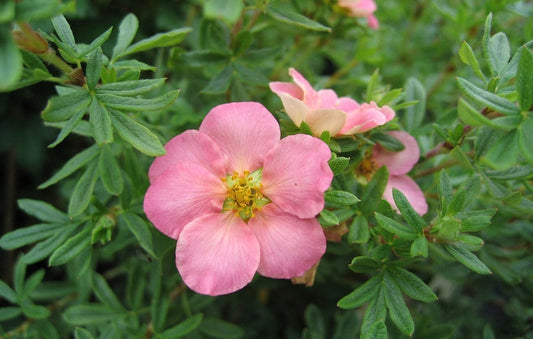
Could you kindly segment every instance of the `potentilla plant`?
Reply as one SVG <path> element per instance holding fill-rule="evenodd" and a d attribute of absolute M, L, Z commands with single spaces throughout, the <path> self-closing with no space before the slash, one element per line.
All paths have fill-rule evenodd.
<path fill-rule="evenodd" d="M 16 202 L 18 207 L 38 223 L 2 233 L 0 247 L 7 252 L 0 288 L 0 337 L 5 338 L 355 338 L 456 338 L 531 337 L 533 174 L 533 43 L 491 31 L 496 24 L 510 30 L 531 18 L 531 6 L 526 1 L 476 4 L 473 0 L 460 5 L 366 1 L 227 1 L 151 2 L 150 10 L 131 4 L 115 29 L 101 26 L 116 19 L 95 4 L 74 5 L 71 1 L 11 0 L 0 6 L 0 90 L 6 92 L 5 113 L 26 111 L 12 99 L 30 93 L 44 102 L 32 112 L 56 138 L 48 139 L 54 174 Z M 56 94 L 28 92 L 52 84 Z M 449 47 L 457 44 L 457 58 L 450 59 Z M 91 19 L 99 9 L 106 20 Z M 14 214 L 6 203 L 6 221 Z"/>

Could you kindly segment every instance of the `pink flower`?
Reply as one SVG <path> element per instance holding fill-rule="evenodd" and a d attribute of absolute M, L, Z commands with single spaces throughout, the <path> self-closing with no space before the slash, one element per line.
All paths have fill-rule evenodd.
<path fill-rule="evenodd" d="M 395 114 L 389 106 L 378 107 L 375 102 L 359 104 L 353 99 L 346 97 L 338 98 L 335 92 L 330 89 L 315 91 L 306 79 L 293 68 L 289 68 L 289 72 L 295 83 L 279 82 L 273 82 L 269 83 L 271 90 L 279 96 L 288 115 L 298 127 L 303 121 L 309 126 L 313 135 L 320 136 L 324 131 L 328 131 L 331 136 L 351 135 L 365 132 L 373 128 L 384 124 L 394 118 Z"/>
<path fill-rule="evenodd" d="M 144 200 L 144 210 L 147 216 L 162 233 L 177 240 L 176 253 L 176 265 L 184 282 L 193 290 L 201 294 L 218 295 L 234 292 L 249 283 L 256 272 L 266 277 L 286 279 L 302 275 L 319 260 L 325 251 L 326 241 L 322 228 L 315 217 L 324 207 L 323 193 L 330 185 L 333 175 L 327 163 L 331 154 L 327 145 L 317 138 L 299 134 L 280 139 L 280 130 L 276 120 L 261 104 L 252 102 L 221 104 L 209 112 L 198 130 L 187 130 L 166 143 L 167 154 L 156 158 L 149 171 L 150 184 Z"/>
<path fill-rule="evenodd" d="M 392 194 L 392 189 L 395 188 L 402 192 L 418 214 L 423 215 L 429 210 L 423 193 L 415 181 L 406 175 L 414 166 L 418 161 L 420 154 L 419 148 L 416 139 L 406 132 L 400 131 L 389 131 L 389 135 L 399 140 L 405 147 L 402 151 L 394 152 L 387 150 L 378 144 L 375 145 L 373 149 L 372 161 L 376 167 L 387 166 L 389 173 L 389 178 L 383 196 L 395 209 L 397 209 Z"/>
<path fill-rule="evenodd" d="M 368 26 L 373 29 L 379 29 L 379 23 L 377 19 L 373 14 L 377 9 L 377 6 L 374 0 L 338 0 L 338 6 L 348 9 L 350 16 L 357 17 L 366 17 L 367 19 Z"/>

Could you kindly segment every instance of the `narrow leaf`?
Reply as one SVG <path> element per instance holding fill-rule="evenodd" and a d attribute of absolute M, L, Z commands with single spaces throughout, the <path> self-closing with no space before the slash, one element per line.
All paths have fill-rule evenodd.
<path fill-rule="evenodd" d="M 104 186 L 109 193 L 116 195 L 118 195 L 122 192 L 124 184 L 120 168 L 108 145 L 104 145 L 101 150 L 98 166 L 99 174 L 100 177 Z"/>
<path fill-rule="evenodd" d="M 482 274 L 490 274 L 492 273 L 488 267 L 476 256 L 470 251 L 463 246 L 465 246 L 458 243 L 451 245 L 445 245 L 446 250 L 455 258 L 464 265 L 475 272 Z"/>
<path fill-rule="evenodd" d="M 284 7 L 280 7 L 270 4 L 267 9 L 267 13 L 272 17 L 277 20 L 284 23 L 304 28 L 311 30 L 327 32 L 331 32 L 331 28 L 323 25 L 304 16 L 291 10 Z"/>
<path fill-rule="evenodd" d="M 71 224 L 69 225 L 63 225 L 61 232 L 56 232 L 56 234 L 34 246 L 31 250 L 22 257 L 22 261 L 27 264 L 32 264 L 43 259 L 47 257 L 59 246 L 64 243 L 65 239 L 69 237 L 76 227 L 76 224 Z"/>
<path fill-rule="evenodd" d="M 511 115 L 516 115 L 520 114 L 519 108 L 512 102 L 507 99 L 482 89 L 478 87 L 464 79 L 458 77 L 457 80 L 459 87 L 464 94 L 471 99 L 500 113 Z"/>
<path fill-rule="evenodd" d="M 120 96 L 112 94 L 96 94 L 97 98 L 106 106 L 112 108 L 123 111 L 134 111 L 132 112 L 140 111 L 144 112 L 149 111 L 157 111 L 165 109 L 175 101 L 181 91 L 176 90 L 167 93 L 159 97 L 151 99 L 133 98 Z"/>
<path fill-rule="evenodd" d="M 51 122 L 59 122 L 68 120 L 81 110 L 86 107 L 91 103 L 91 98 L 88 92 L 82 88 L 71 92 L 67 95 L 56 96 L 49 99 L 46 107 L 42 113 L 41 116 L 43 120 Z"/>
<path fill-rule="evenodd" d="M 86 248 L 90 246 L 90 237 L 91 227 L 85 227 L 85 229 L 77 234 L 70 238 L 53 252 L 49 259 L 49 266 L 55 266 L 64 264 L 72 260 L 82 252 Z"/>
<path fill-rule="evenodd" d="M 85 114 L 86 110 L 86 107 L 83 107 L 77 112 L 69 119 L 61 130 L 56 139 L 52 144 L 48 145 L 49 148 L 52 148 L 56 146 L 60 143 L 74 130 Z"/>
<path fill-rule="evenodd" d="M 398 286 L 405 294 L 414 299 L 425 302 L 430 302 L 435 301 L 437 297 L 430 287 L 426 284 L 416 275 L 402 268 L 398 267 L 393 267 L 389 269 L 389 272 Z"/>
<path fill-rule="evenodd" d="M 407 131 L 410 132 L 414 131 L 422 122 L 425 115 L 426 105 L 426 91 L 423 85 L 418 79 L 412 77 L 407 80 L 405 87 L 405 101 L 417 101 L 417 103 L 411 106 L 407 107 L 403 119 Z"/>
<path fill-rule="evenodd" d="M 61 14 L 52 18 L 52 23 L 55 30 L 58 36 L 61 40 L 63 42 L 69 46 L 75 49 L 76 45 L 73 33 L 65 17 Z"/>
<path fill-rule="evenodd" d="M 97 162 L 92 162 L 78 181 L 73 191 L 68 208 L 68 216 L 73 217 L 80 215 L 89 205 L 92 195 L 98 176 L 97 166 Z"/>
<path fill-rule="evenodd" d="M 386 319 L 387 310 L 385 302 L 384 292 L 384 288 L 379 288 L 377 293 L 371 301 L 368 307 L 365 312 L 361 329 L 362 336 L 368 339 L 366 333 L 369 333 L 374 324 L 381 322 L 384 323 Z"/>
<path fill-rule="evenodd" d="M 113 309 L 119 312 L 125 311 L 123 306 L 103 276 L 93 271 L 92 276 L 92 284 L 93 290 L 95 294 L 101 302 L 107 305 Z"/>
<path fill-rule="evenodd" d="M 130 81 L 118 82 L 110 83 L 101 85 L 96 89 L 96 93 L 101 94 L 112 94 L 122 96 L 133 96 L 145 93 L 157 88 L 161 87 L 165 82 L 165 78 L 160 78 L 158 79 L 146 79 Z"/>
<path fill-rule="evenodd" d="M 93 133 L 94 138 L 98 145 L 102 145 L 110 143 L 113 141 L 113 133 L 111 121 L 109 114 L 106 108 L 97 100 L 93 100 L 89 108 L 90 116 L 89 120 L 92 127 Z"/>
<path fill-rule="evenodd" d="M 143 153 L 152 156 L 159 156 L 167 153 L 156 135 L 154 134 L 147 128 L 132 119 L 123 113 L 111 110 L 110 115 L 113 125 L 116 130 L 123 139 L 128 142 L 134 147 Z"/>
<path fill-rule="evenodd" d="M 419 232 L 423 231 L 427 224 L 424 220 L 414 209 L 409 202 L 405 196 L 399 189 L 393 188 L 393 199 L 403 218 L 407 223 Z"/>
<path fill-rule="evenodd" d="M 414 323 L 408 308 L 407 307 L 400 289 L 393 278 L 392 278 L 387 271 L 384 276 L 384 280 L 385 302 L 388 309 L 390 318 L 400 330 L 404 334 L 411 336 L 414 331 Z"/>
<path fill-rule="evenodd" d="M 354 205 L 360 201 L 356 196 L 351 193 L 345 191 L 335 190 L 330 190 L 325 193 L 325 198 L 326 202 L 329 202 L 338 204 L 348 206 Z"/>
<path fill-rule="evenodd" d="M 518 142 L 521 155 L 526 159 L 528 163 L 533 165 L 533 117 L 527 117 L 522 123 L 519 127 L 518 132 Z"/>
<path fill-rule="evenodd" d="M 382 166 L 373 176 L 370 182 L 367 186 L 361 198 L 361 202 L 359 206 L 362 212 L 367 216 L 372 214 L 376 211 L 379 204 L 382 198 L 386 185 L 388 181 L 388 171 L 386 166 Z"/>
<path fill-rule="evenodd" d="M 363 215 L 359 215 L 354 218 L 353 222 L 349 225 L 348 240 L 351 243 L 359 243 L 363 244 L 368 242 L 370 235 L 369 227 L 367 219 Z"/>
<path fill-rule="evenodd" d="M 152 235 L 150 231 L 150 227 L 144 219 L 135 214 L 131 213 L 125 213 L 119 216 L 119 221 L 122 220 L 124 221 L 126 225 L 134 235 L 141 245 L 152 257 L 157 258 L 153 246 L 152 239 Z"/>
<path fill-rule="evenodd" d="M 97 85 L 100 78 L 103 66 L 103 59 L 102 61 L 103 54 L 101 48 L 96 48 L 88 57 L 86 71 L 87 86 L 88 86 L 90 90 L 93 90 L 96 85 Z"/>
<path fill-rule="evenodd" d="M 43 221 L 51 223 L 65 223 L 71 221 L 66 214 L 60 211 L 53 206 L 45 202 L 37 200 L 29 199 L 19 199 L 17 202 L 20 209 L 24 211 L 28 214 L 33 216 Z"/>
<path fill-rule="evenodd" d="M 350 293 L 338 301 L 337 306 L 344 309 L 350 309 L 358 307 L 364 304 L 372 299 L 376 299 L 375 297 L 380 287 L 383 278 L 382 273 L 374 276 L 363 284 Z"/>
<path fill-rule="evenodd" d="M 113 29 L 111 27 L 107 30 L 90 43 L 89 45 L 83 48 L 82 49 L 79 54 L 80 58 L 84 57 L 98 48 L 100 48 L 103 43 L 105 43 L 111 34 L 111 33 Z"/>
<path fill-rule="evenodd" d="M 0 297 L 1 297 L 8 301 L 12 303 L 16 303 L 17 297 L 15 291 L 4 282 L 5 281 L 0 280 Z"/>
<path fill-rule="evenodd" d="M 502 32 L 498 32 L 491 37 L 489 41 L 489 66 L 494 76 L 501 73 L 504 68 L 508 63 L 510 58 L 510 48 L 508 40 L 506 35 Z"/>
<path fill-rule="evenodd" d="M 116 58 L 122 57 L 127 55 L 144 51 L 151 49 L 163 47 L 167 47 L 176 45 L 183 41 L 188 33 L 192 31 L 192 29 L 188 27 L 176 29 L 165 33 L 160 33 L 146 39 L 144 39 L 130 46 L 116 56 Z"/>
<path fill-rule="evenodd" d="M 8 90 L 15 85 L 20 78 L 23 72 L 23 58 L 18 48 L 11 35 L 9 24 L 0 24 L 0 92 Z"/>
<path fill-rule="evenodd" d="M 113 49 L 113 60 L 115 60 L 130 44 L 133 40 L 135 36 L 138 29 L 138 19 L 134 14 L 130 13 L 124 17 L 119 26 L 117 40 L 115 45 Z"/>
<path fill-rule="evenodd" d="M 202 325 L 200 328 L 201 332 L 202 332 L 216 338 L 222 338 L 227 339 L 238 338 L 243 337 L 244 333 L 243 329 L 236 325 L 226 321 L 216 318 L 204 318 Z"/>
<path fill-rule="evenodd" d="M 90 147 L 77 154 L 72 158 L 58 171 L 49 179 L 45 182 L 38 186 L 39 189 L 43 189 L 52 185 L 67 177 L 79 169 L 84 166 L 97 156 L 99 152 L 99 148 L 95 145 Z"/>
<path fill-rule="evenodd" d="M 425 257 L 429 256 L 428 255 L 428 241 L 424 235 L 422 235 L 415 239 L 412 243 L 410 249 L 410 253 L 412 257 L 420 256 Z"/>
<path fill-rule="evenodd" d="M 403 239 L 410 240 L 416 240 L 419 236 L 419 232 L 411 227 L 405 226 L 392 219 L 385 216 L 377 212 L 375 215 L 378 222 L 381 227 L 386 230 L 398 236 Z"/>
<path fill-rule="evenodd" d="M 11 232 L 4 234 L 0 239 L 0 247 L 6 250 L 10 250 L 22 247 L 35 242 L 42 240 L 51 236 L 56 233 L 58 228 L 62 228 L 63 224 L 38 224 L 31 226 L 17 229 Z"/>
<path fill-rule="evenodd" d="M 177 338 L 185 335 L 193 331 L 199 327 L 203 320 L 203 314 L 197 314 L 181 322 L 177 325 L 170 328 L 164 331 L 161 335 L 164 338 Z"/>
<path fill-rule="evenodd" d="M 66 322 L 72 325 L 84 325 L 95 324 L 113 320 L 116 320 L 119 315 L 116 311 L 112 309 L 105 305 L 99 304 L 84 304 L 80 305 L 75 305 L 70 307 L 63 313 L 63 317 Z"/>
<path fill-rule="evenodd" d="M 480 68 L 479 63 L 470 45 L 465 41 L 464 40 L 459 50 L 459 55 L 462 61 L 466 64 L 471 66 L 474 72 L 481 80 L 485 81 L 485 77 Z"/>

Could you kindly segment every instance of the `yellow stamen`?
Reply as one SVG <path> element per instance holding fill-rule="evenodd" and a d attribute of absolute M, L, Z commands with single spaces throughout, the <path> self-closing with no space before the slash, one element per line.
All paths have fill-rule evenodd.
<path fill-rule="evenodd" d="M 264 197 L 261 192 L 262 188 L 261 179 L 261 169 L 251 174 L 247 171 L 244 171 L 243 176 L 236 172 L 222 179 L 227 184 L 227 197 L 224 203 L 223 209 L 226 211 L 232 211 L 246 222 L 256 214 L 254 213 L 270 202 L 268 198 Z"/>

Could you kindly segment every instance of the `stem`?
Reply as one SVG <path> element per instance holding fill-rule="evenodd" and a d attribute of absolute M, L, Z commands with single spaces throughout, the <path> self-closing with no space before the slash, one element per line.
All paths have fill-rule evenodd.
<path fill-rule="evenodd" d="M 49 48 L 46 52 L 42 54 L 38 54 L 38 56 L 42 58 L 45 61 L 53 65 L 63 72 L 67 75 L 68 75 L 74 71 L 74 69 L 59 57 L 57 55 L 53 49 Z"/>
<path fill-rule="evenodd" d="M 441 170 L 452 166 L 458 164 L 458 161 L 452 159 L 438 165 L 423 171 L 417 173 L 413 175 L 412 176 L 413 179 L 421 177 L 432 174 Z"/>

